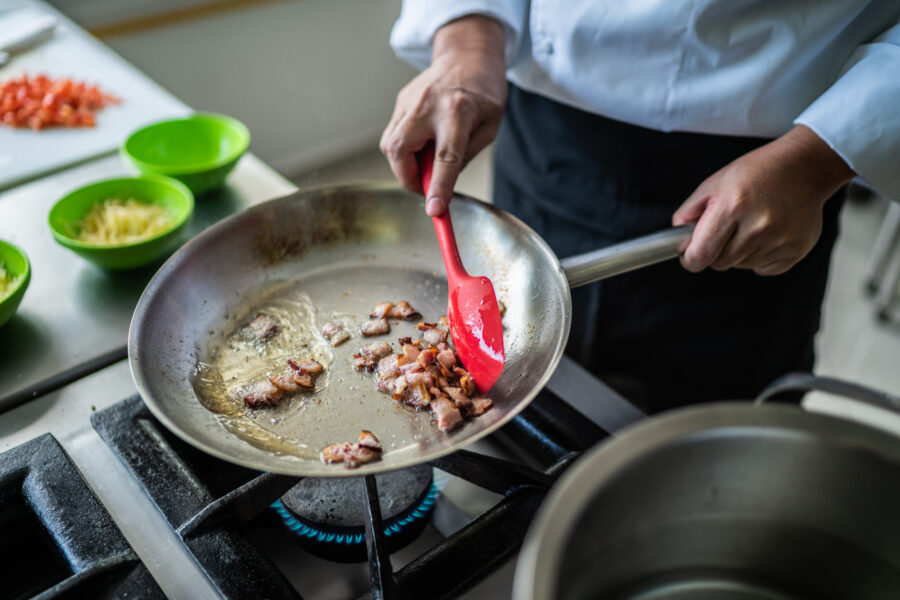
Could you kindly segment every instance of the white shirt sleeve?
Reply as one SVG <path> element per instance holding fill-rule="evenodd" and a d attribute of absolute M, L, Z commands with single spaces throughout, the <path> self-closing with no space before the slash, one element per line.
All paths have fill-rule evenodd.
<path fill-rule="evenodd" d="M 511 64 L 514 59 L 525 22 L 528 0 L 413 0 L 404 0 L 400 16 L 393 27 L 390 40 L 394 50 L 399 57 L 419 69 L 425 69 L 431 61 L 433 35 L 445 24 L 460 17 L 473 14 L 483 15 L 497 20 L 503 28 L 505 36 L 505 52 L 507 64 Z"/>
<path fill-rule="evenodd" d="M 861 46 L 853 53 L 836 82 L 795 119 L 794 123 L 806 125 L 831 146 L 876 192 L 889 199 L 900 201 L 900 23 L 890 28 L 870 43 Z"/>

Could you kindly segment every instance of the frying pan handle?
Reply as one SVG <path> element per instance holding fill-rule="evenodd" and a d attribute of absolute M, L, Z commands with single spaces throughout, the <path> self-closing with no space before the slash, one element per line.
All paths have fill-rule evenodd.
<path fill-rule="evenodd" d="M 689 241 L 695 225 L 688 224 L 654 233 L 604 248 L 567 258 L 560 261 L 570 286 L 574 288 L 610 277 L 677 257 L 684 242 Z"/>

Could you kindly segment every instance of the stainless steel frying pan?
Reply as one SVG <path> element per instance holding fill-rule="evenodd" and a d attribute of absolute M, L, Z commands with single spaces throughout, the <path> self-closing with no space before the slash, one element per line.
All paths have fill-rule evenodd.
<path fill-rule="evenodd" d="M 393 186 L 377 184 L 316 188 L 252 207 L 209 228 L 176 252 L 151 280 L 136 307 L 129 334 L 129 359 L 136 386 L 153 414 L 174 433 L 200 449 L 231 462 L 266 471 L 302 476 L 340 476 L 369 474 L 403 468 L 442 456 L 494 431 L 519 413 L 545 384 L 563 353 L 571 321 L 571 287 L 677 256 L 679 245 L 690 236 L 689 228 L 673 229 L 560 262 L 542 239 L 518 219 L 490 205 L 460 195 L 451 206 L 463 261 L 470 272 L 489 275 L 506 310 L 504 320 L 507 363 L 503 374 L 488 394 L 494 407 L 451 433 L 440 432 L 430 423 L 430 414 L 410 410 L 375 390 L 371 377 L 353 372 L 350 358 L 364 341 L 353 328 L 377 302 L 406 299 L 430 321 L 446 312 L 446 281 L 432 226 L 424 211 L 422 198 Z M 336 348 L 321 350 L 321 342 L 300 336 L 290 351 L 301 358 L 315 348 L 327 366 L 314 394 L 299 394 L 275 409 L 244 410 L 238 396 L 202 403 L 197 391 L 211 389 L 198 367 L 222 341 L 260 311 L 292 294 L 304 297 L 285 312 L 305 315 L 306 334 L 335 318 L 347 323 L 355 338 Z M 375 432 L 386 449 L 382 459 L 353 470 L 319 462 L 318 453 L 325 445 L 355 440 L 362 428 Z M 219 383 L 235 385 L 248 376 L 237 367 Z M 413 332 L 413 323 L 395 326 L 387 341 Z M 283 346 L 299 328 L 280 332 Z"/>

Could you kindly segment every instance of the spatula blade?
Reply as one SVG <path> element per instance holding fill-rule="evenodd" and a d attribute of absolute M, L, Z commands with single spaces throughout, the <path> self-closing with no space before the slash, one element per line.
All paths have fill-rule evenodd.
<path fill-rule="evenodd" d="M 492 283 L 486 276 L 464 279 L 450 291 L 448 299 L 448 314 L 451 338 L 460 361 L 470 374 L 481 394 L 490 389 L 499 377 L 505 364 L 505 355 L 501 314 Z"/>

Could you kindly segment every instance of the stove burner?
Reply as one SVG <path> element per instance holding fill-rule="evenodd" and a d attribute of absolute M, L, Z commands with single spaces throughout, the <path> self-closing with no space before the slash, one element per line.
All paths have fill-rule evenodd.
<path fill-rule="evenodd" d="M 366 560 L 365 523 L 362 480 L 358 477 L 336 478 L 306 478 L 271 505 L 281 517 L 285 525 L 297 535 L 300 542 L 311 553 L 327 559 L 342 562 L 360 562 Z M 433 480 L 432 468 L 427 465 L 419 465 L 412 468 L 376 475 L 380 504 L 385 528 L 384 532 L 389 552 L 393 552 L 413 541 L 423 530 L 439 492 Z"/>

